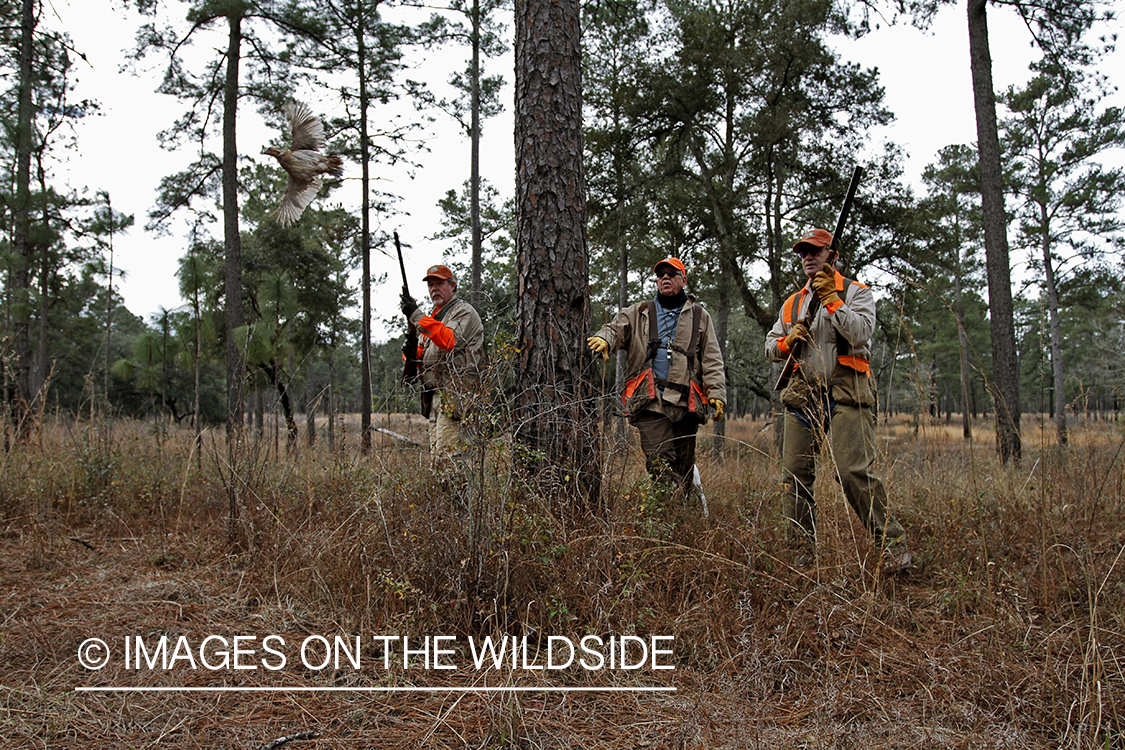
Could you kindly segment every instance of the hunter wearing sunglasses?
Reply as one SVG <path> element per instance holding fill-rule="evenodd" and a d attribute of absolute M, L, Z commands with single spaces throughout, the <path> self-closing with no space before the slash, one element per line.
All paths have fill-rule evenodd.
<path fill-rule="evenodd" d="M 692 482 L 697 430 L 713 414 L 714 421 L 722 420 L 726 398 L 724 363 L 710 315 L 686 291 L 686 268 L 678 258 L 666 257 L 654 266 L 657 293 L 654 299 L 642 301 L 618 312 L 614 319 L 586 341 L 592 351 L 605 359 L 618 350 L 626 350 L 628 375 L 621 401 L 628 419 L 638 430 L 649 476 L 657 488 L 673 500 L 685 497 Z"/>
<path fill-rule="evenodd" d="M 764 344 L 767 358 L 778 363 L 799 352 L 799 362 L 780 397 L 785 408 L 782 456 L 784 497 L 783 510 L 795 565 L 802 568 L 816 563 L 816 502 L 812 491 L 822 446 L 829 443 L 837 477 L 848 502 L 873 538 L 884 559 L 884 572 L 898 573 L 912 566 L 912 555 L 907 546 L 904 529 L 891 515 L 885 486 L 874 470 L 876 397 L 869 363 L 871 340 L 876 325 L 876 306 L 870 287 L 842 275 L 834 266 L 837 254 L 832 233 L 818 227 L 802 236 L 793 247 L 808 283 L 788 298 Z"/>

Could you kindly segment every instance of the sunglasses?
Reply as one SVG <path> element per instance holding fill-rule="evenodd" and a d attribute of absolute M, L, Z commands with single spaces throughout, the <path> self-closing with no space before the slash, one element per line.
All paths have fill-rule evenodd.
<path fill-rule="evenodd" d="M 680 275 L 680 271 L 673 269 L 669 270 L 657 271 L 655 273 L 655 278 L 660 279 L 666 277 L 674 278 Z"/>
<path fill-rule="evenodd" d="M 802 258 L 819 255 L 828 248 L 820 248 L 805 247 L 795 250 L 797 255 Z"/>

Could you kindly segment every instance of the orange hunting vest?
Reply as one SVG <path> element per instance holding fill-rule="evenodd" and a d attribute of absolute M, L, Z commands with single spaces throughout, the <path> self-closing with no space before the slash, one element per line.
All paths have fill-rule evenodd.
<path fill-rule="evenodd" d="M 836 335 L 837 359 L 839 363 L 859 372 L 867 373 L 871 369 L 868 361 L 850 354 L 850 344 L 844 336 L 837 330 Z M 783 322 L 787 325 L 793 326 L 805 297 L 810 291 L 807 285 L 789 297 L 783 307 Z M 852 285 L 868 288 L 863 284 L 853 279 L 849 279 L 835 271 L 836 287 L 842 301 L 846 302 L 847 293 Z"/>

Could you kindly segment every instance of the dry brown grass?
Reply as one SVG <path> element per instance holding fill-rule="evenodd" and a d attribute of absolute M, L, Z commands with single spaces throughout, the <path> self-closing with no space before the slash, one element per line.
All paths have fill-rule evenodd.
<path fill-rule="evenodd" d="M 790 568 L 779 521 L 771 430 L 763 422 L 732 422 L 718 457 L 701 440 L 700 460 L 711 516 L 702 520 L 696 507 L 664 509 L 653 501 L 635 445 L 606 452 L 606 513 L 600 518 L 573 518 L 562 497 L 540 498 L 509 469 L 507 446 L 497 439 L 480 458 L 485 492 L 475 494 L 462 476 L 432 469 L 427 455 L 382 436 L 368 459 L 356 456 L 354 423 L 342 450 L 275 451 L 272 440 L 247 445 L 232 469 L 216 436 L 196 462 L 188 435 L 173 430 L 159 442 L 147 424 L 53 425 L 36 443 L 0 457 L 0 748 L 259 748 L 281 736 L 316 731 L 286 748 L 1125 748 L 1125 436 L 1115 423 L 1077 427 L 1067 451 L 1049 445 L 1053 430 L 1025 423 L 1026 457 L 1018 469 L 997 465 L 992 434 L 978 424 L 972 447 L 961 439 L 959 425 L 894 423 L 879 429 L 887 452 L 880 466 L 915 549 L 917 568 L 897 580 L 882 577 L 875 554 L 826 471 L 819 480 L 822 540 L 818 568 L 806 574 Z M 126 636 L 201 639 L 207 635 L 283 635 L 290 644 L 310 634 L 426 636 L 517 635 L 539 644 L 550 635 L 675 635 L 674 671 L 543 671 L 466 669 L 441 672 L 393 665 L 388 669 L 128 670 L 117 659 L 96 673 L 77 664 L 78 644 L 92 636 L 117 644 Z M 96 686 L 513 687 L 676 687 L 673 693 L 543 692 L 88 693 L 74 688 Z M 229 548 L 226 512 L 232 486 L 239 500 L 242 549 Z M 400 418 L 376 422 L 424 443 L 424 423 Z M 382 652 L 365 640 L 364 663 L 381 663 Z"/>

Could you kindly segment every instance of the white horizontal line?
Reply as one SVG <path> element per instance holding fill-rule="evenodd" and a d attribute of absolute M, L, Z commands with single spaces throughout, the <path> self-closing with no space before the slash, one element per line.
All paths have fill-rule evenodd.
<path fill-rule="evenodd" d="M 76 687 L 75 692 L 386 692 L 447 693 L 496 692 L 500 693 L 531 692 L 674 692 L 678 689 L 674 687 L 553 687 L 549 686 L 535 687 L 342 687 L 321 687 L 309 686 L 287 687 L 254 686 L 208 687 L 120 687 Z"/>

